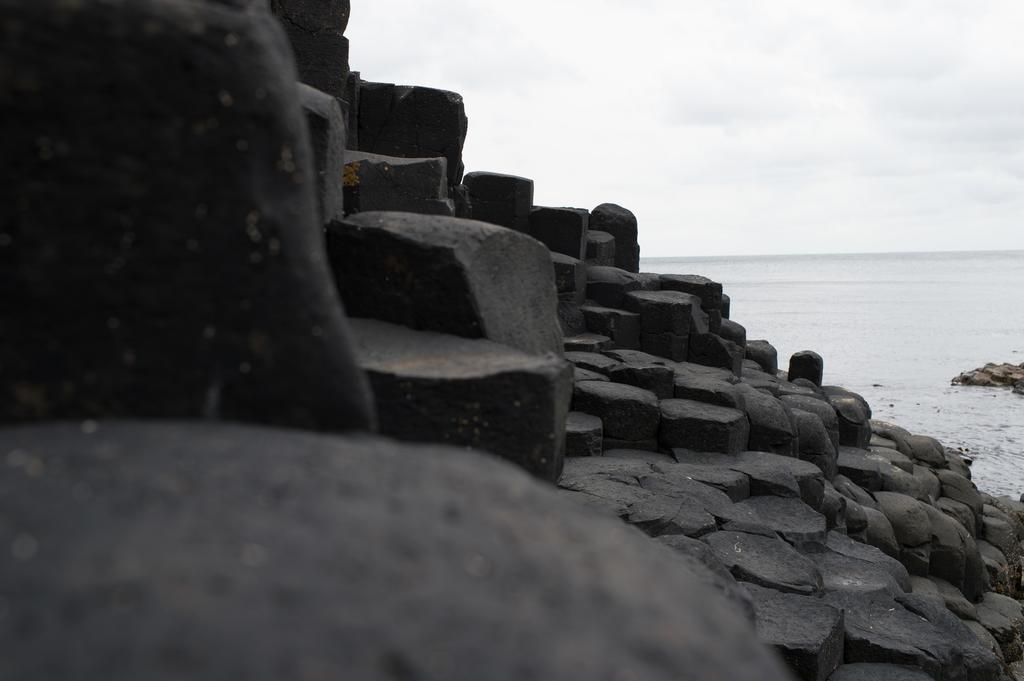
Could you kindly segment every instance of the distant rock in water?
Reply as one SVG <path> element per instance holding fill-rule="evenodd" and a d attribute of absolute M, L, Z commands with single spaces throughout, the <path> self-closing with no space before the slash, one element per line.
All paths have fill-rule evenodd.
<path fill-rule="evenodd" d="M 977 386 L 986 387 L 1012 387 L 1014 392 L 1018 394 L 1024 394 L 1024 363 L 1017 365 L 1009 363 L 998 364 L 988 363 L 984 367 L 963 373 L 951 381 L 953 385 Z"/>

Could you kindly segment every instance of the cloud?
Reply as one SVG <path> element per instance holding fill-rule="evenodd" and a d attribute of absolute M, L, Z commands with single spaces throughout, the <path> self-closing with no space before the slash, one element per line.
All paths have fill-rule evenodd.
<path fill-rule="evenodd" d="M 471 123 L 465 154 L 467 168 L 517 173 L 535 179 L 537 204 L 591 207 L 606 200 L 621 203 L 638 213 L 644 252 L 671 255 L 993 248 L 1024 248 L 1024 231 L 1019 227 L 1024 201 L 1024 62 L 1017 33 L 1024 20 L 1024 5 L 1010 0 L 833 0 L 813 4 L 800 0 L 741 0 L 715 4 L 697 0 L 539 1 L 454 0 L 441 6 L 404 0 L 355 3 L 349 30 L 353 66 L 367 79 L 444 87 L 464 94 Z"/>

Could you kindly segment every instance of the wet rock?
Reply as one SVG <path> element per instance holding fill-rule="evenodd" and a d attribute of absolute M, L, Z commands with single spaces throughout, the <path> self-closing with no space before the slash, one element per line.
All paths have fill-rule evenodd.
<path fill-rule="evenodd" d="M 455 205 L 448 197 L 446 160 L 442 158 L 404 158 L 388 156 L 359 151 L 346 151 L 345 156 L 344 179 L 344 194 L 346 214 L 377 211 L 396 211 L 434 215 L 453 216 L 455 212 Z"/>
<path fill-rule="evenodd" d="M 534 184 L 531 179 L 510 175 L 487 172 L 472 172 L 465 175 L 463 182 L 467 189 L 471 210 L 472 219 L 507 227 L 523 233 L 530 233 L 530 215 L 533 205 Z"/>
<path fill-rule="evenodd" d="M 566 442 L 565 447 L 565 457 L 600 456 L 603 450 L 602 439 L 602 422 L 600 418 L 580 412 L 569 412 L 566 418 L 565 433 Z"/>
<path fill-rule="evenodd" d="M 763 371 L 774 376 L 778 371 L 778 356 L 777 351 L 767 340 L 749 340 L 745 347 L 745 357 L 758 363 Z"/>
<path fill-rule="evenodd" d="M 480 222 L 447 217 L 382 212 L 357 214 L 329 226 L 327 237 L 329 253 L 338 288 L 352 316 L 371 317 L 417 329 L 446 333 L 472 338 L 485 338 L 531 353 L 562 353 L 562 336 L 557 322 L 554 277 L 547 251 L 534 240 L 515 231 Z"/>
<path fill-rule="evenodd" d="M 306 118 L 314 160 L 314 170 L 317 180 L 317 194 L 319 213 L 324 224 L 344 216 L 344 195 L 342 184 L 337 180 L 344 175 L 346 139 L 345 118 L 336 98 L 301 82 L 298 86 L 299 99 Z"/>
<path fill-rule="evenodd" d="M 620 440 L 638 441 L 656 437 L 659 430 L 659 406 L 657 397 L 651 392 L 636 387 L 614 383 L 594 382 L 582 382 L 576 384 L 573 396 L 573 406 L 575 410 L 595 415 L 602 419 L 604 436 Z"/>
<path fill-rule="evenodd" d="M 818 387 L 822 386 L 823 366 L 823 359 L 818 353 L 811 351 L 800 351 L 791 356 L 789 366 L 788 375 L 790 381 L 801 378 L 808 380 Z"/>
<path fill-rule="evenodd" d="M 749 425 L 746 415 L 739 410 L 680 399 L 661 400 L 660 408 L 661 422 L 658 438 L 661 445 L 667 448 L 678 448 L 727 453 L 738 453 L 746 448 L 749 435 Z"/>
<path fill-rule="evenodd" d="M 535 207 L 530 212 L 530 235 L 543 243 L 552 251 L 582 260 L 586 260 L 586 248 L 589 214 L 586 210 L 571 208 Z"/>
<path fill-rule="evenodd" d="M 588 332 L 606 336 L 611 339 L 613 346 L 629 349 L 640 349 L 640 319 L 638 315 L 618 309 L 595 306 L 585 306 L 580 308 L 583 315 Z"/>
<path fill-rule="evenodd" d="M 615 266 L 615 241 L 614 236 L 606 232 L 594 230 L 588 230 L 586 240 L 585 254 L 587 263 L 598 266 Z"/>
<path fill-rule="evenodd" d="M 614 267 L 587 266 L 587 275 L 586 297 L 605 307 L 622 308 L 624 294 L 642 289 L 639 276 Z"/>
<path fill-rule="evenodd" d="M 327 437 L 298 431 L 206 424 L 99 424 L 99 430 L 85 435 L 77 424 L 9 430 L 0 435 L 0 451 L 34 451 L 49 474 L 31 478 L 10 465 L 0 470 L 0 501 L 11 523 L 0 530 L 5 548 L 20 538 L 20 559 L 5 564 L 6 613 L 3 635 L 21 631 L 18 646 L 5 652 L 5 668 L 12 678 L 150 679 L 180 677 L 186 660 L 189 679 L 278 679 L 281 669 L 304 670 L 315 660 L 317 673 L 333 678 L 379 678 L 405 674 L 502 680 L 521 677 L 522 651 L 531 650 L 530 677 L 542 680 L 604 676 L 610 668 L 629 668 L 645 679 L 709 679 L 721 674 L 743 681 L 781 681 L 789 675 L 755 640 L 750 625 L 712 588 L 672 554 L 618 522 L 579 507 L 503 462 L 446 448 L 399 445 L 386 440 Z M 68 514 L 52 512 L 70 502 Z M 419 584 L 415 592 L 395 585 Z"/>
<path fill-rule="evenodd" d="M 456 93 L 424 87 L 397 86 L 392 84 L 361 81 L 359 92 L 358 150 L 370 153 L 407 158 L 429 158 L 444 157 L 446 161 L 449 185 L 459 185 L 463 175 L 462 151 L 467 132 L 468 124 L 462 97 Z"/>
<path fill-rule="evenodd" d="M 281 22 L 289 38 L 301 81 L 336 98 L 347 99 L 346 90 L 349 74 L 349 42 L 344 36 L 350 14 L 350 4 L 348 0 L 329 0 L 325 2 L 312 2 L 308 0 L 271 0 L 269 6 Z"/>
<path fill-rule="evenodd" d="M 748 588 L 755 608 L 758 638 L 776 649 L 796 676 L 805 681 L 826 681 L 832 673 L 842 662 L 844 643 L 843 612 L 816 599 L 753 586 Z"/>
<path fill-rule="evenodd" d="M 711 547 L 717 557 L 730 571 L 736 579 L 785 592 L 810 595 L 821 590 L 822 578 L 814 564 L 781 539 L 740 532 L 714 532 L 701 538 Z"/>
<path fill-rule="evenodd" d="M 295 80 L 295 65 L 282 28 L 269 12 L 248 3 L 70 3 L 44 0 L 28 3 L 4 2 L 0 73 L 19 74 L 0 83 L 0 122 L 5 131 L 0 148 L 6 209 L 0 217 L 0 291 L 0 422 L 123 417 L 224 419 L 324 430 L 372 429 L 374 420 L 366 383 L 353 361 L 349 329 L 324 260 L 313 159 Z"/>
<path fill-rule="evenodd" d="M 626 209 L 615 204 L 606 203 L 595 207 L 591 213 L 591 222 L 590 227 L 595 230 L 610 233 L 615 239 L 616 246 L 615 253 L 615 267 L 626 271 L 635 273 L 639 272 L 639 247 L 637 241 L 637 220 L 633 213 Z"/>
<path fill-rule="evenodd" d="M 352 321 L 359 364 L 368 374 L 379 415 L 381 433 L 402 440 L 451 444 L 492 452 L 547 480 L 557 480 L 562 468 L 564 434 L 573 378 L 568 364 L 555 356 L 534 356 L 482 339 L 471 339 L 420 331 L 373 320 L 358 319 Z M 612 385 L 588 381 L 579 385 Z M 586 413 L 599 413 L 581 407 Z"/>
<path fill-rule="evenodd" d="M 992 387 L 1015 387 L 1018 382 L 1024 380 L 1024 363 L 1017 365 L 1009 363 L 998 364 L 994 363 L 988 363 L 984 367 L 963 373 L 952 380 L 953 385 Z"/>

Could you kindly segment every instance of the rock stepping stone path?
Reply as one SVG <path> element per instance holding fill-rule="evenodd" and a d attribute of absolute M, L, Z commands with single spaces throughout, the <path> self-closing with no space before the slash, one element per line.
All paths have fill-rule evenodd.
<path fill-rule="evenodd" d="M 1022 677 L 1024 503 L 986 495 L 971 483 L 969 461 L 934 439 L 876 419 L 863 397 L 828 382 L 827 361 L 812 350 L 797 351 L 781 372 L 775 346 L 749 337 L 721 284 L 696 273 L 641 273 L 638 216 L 613 202 L 587 209 L 535 205 L 531 179 L 463 167 L 467 103 L 448 90 L 365 80 L 349 67 L 348 0 L 92 3 L 2 0 L 0 74 L 4 130 L 2 176 L 12 209 L 0 217 L 0 286 L 10 304 L 0 306 L 0 543 L 10 554 L 2 569 L 0 639 L 13 638 L 2 668 L 13 678 L 418 678 L 541 679 L 589 678 L 882 681 L 1000 681 Z"/>

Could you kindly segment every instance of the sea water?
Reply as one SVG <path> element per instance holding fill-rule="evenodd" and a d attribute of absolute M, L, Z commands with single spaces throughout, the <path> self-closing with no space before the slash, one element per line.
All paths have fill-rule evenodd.
<path fill-rule="evenodd" d="M 979 488 L 994 495 L 1024 493 L 1024 397 L 1005 389 L 950 386 L 951 378 L 989 362 L 1024 363 L 1024 251 L 970 252 L 675 258 L 645 258 L 640 269 L 662 273 L 702 274 L 722 283 L 731 300 L 731 318 L 746 327 L 748 339 L 767 339 L 778 349 L 780 369 L 786 369 L 791 353 L 813 349 L 825 359 L 825 383 L 848 388 L 865 396 L 877 418 L 898 424 L 917 434 L 930 435 L 973 458 L 972 475 Z"/>

